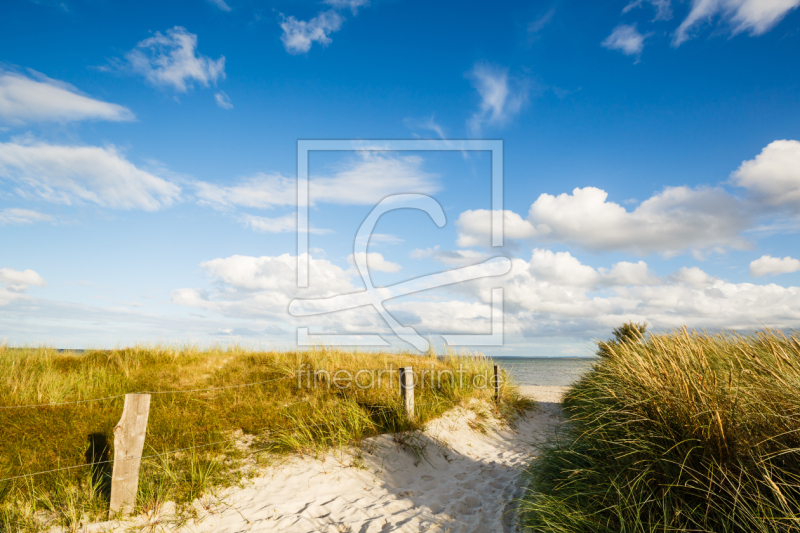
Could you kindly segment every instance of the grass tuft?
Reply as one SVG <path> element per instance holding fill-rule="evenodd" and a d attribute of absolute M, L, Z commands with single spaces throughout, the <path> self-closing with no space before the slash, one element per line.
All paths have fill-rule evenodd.
<path fill-rule="evenodd" d="M 521 502 L 521 519 L 527 531 L 550 533 L 584 532 L 787 532 L 800 530 L 800 337 L 769 330 L 752 335 L 691 333 L 686 330 L 651 336 L 619 335 L 616 341 L 600 344 L 601 355 L 593 369 L 571 388 L 563 403 L 570 420 L 529 469 L 531 487 Z"/>

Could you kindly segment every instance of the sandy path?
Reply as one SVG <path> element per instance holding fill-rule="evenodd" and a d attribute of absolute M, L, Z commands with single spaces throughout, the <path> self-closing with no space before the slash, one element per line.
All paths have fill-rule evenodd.
<path fill-rule="evenodd" d="M 270 467 L 243 488 L 227 489 L 216 503 L 196 504 L 200 517 L 178 530 L 188 533 L 235 533 L 252 531 L 299 532 L 342 532 L 365 533 L 395 531 L 410 532 L 425 531 L 491 533 L 512 530 L 512 501 L 520 492 L 518 476 L 535 451 L 535 444 L 542 441 L 560 420 L 559 391 L 542 389 L 524 391 L 544 401 L 517 423 L 516 431 L 502 427 L 490 420 L 484 432 L 469 428 L 469 422 L 477 420 L 474 412 L 459 408 L 430 423 L 414 444 L 424 446 L 426 459 L 419 460 L 410 450 L 387 435 L 374 439 L 362 449 L 358 459 L 355 450 L 342 455 L 330 454 L 322 460 L 295 457 L 282 465 Z M 90 529 L 107 530 L 121 527 L 119 523 L 105 522 Z M 167 530 L 176 531 L 162 521 L 140 517 L 138 521 L 160 522 Z"/>

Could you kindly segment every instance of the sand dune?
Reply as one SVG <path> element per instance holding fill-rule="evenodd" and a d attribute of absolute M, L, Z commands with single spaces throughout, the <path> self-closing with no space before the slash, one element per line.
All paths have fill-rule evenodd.
<path fill-rule="evenodd" d="M 543 440 L 560 420 L 559 394 L 564 391 L 526 389 L 526 393 L 545 401 L 519 421 L 515 430 L 501 427 L 496 420 L 479 420 L 474 411 L 458 408 L 428 424 L 425 432 L 400 442 L 388 434 L 374 439 L 358 450 L 328 454 L 323 460 L 295 457 L 281 465 L 267 468 L 243 488 L 228 489 L 220 495 L 195 502 L 199 516 L 179 529 L 168 524 L 168 516 L 138 517 L 138 525 L 158 523 L 167 529 L 196 533 L 235 533 L 249 531 L 373 533 L 390 531 L 493 532 L 513 531 L 513 499 L 520 493 L 519 473 L 535 452 L 535 445 Z M 129 524 L 107 523 L 94 525 L 99 530 L 120 529 Z"/>

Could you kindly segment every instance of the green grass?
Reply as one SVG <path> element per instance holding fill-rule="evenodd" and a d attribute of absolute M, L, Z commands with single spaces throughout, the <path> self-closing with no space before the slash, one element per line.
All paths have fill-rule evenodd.
<path fill-rule="evenodd" d="M 153 394 L 143 455 L 153 457 L 143 460 L 136 511 L 153 511 L 171 500 L 191 514 L 190 502 L 215 487 L 235 484 L 246 474 L 241 468 L 247 458 L 266 462 L 276 455 L 295 452 L 317 455 L 331 448 L 354 444 L 380 433 L 414 431 L 460 402 L 476 398 L 490 399 L 491 391 L 473 387 L 472 376 L 491 372 L 491 361 L 482 356 L 383 354 L 319 348 L 303 352 L 258 352 L 236 347 L 206 350 L 157 346 L 68 354 L 45 348 L 0 348 L 0 407 L 64 402 L 112 396 L 141 391 L 185 391 L 267 381 L 262 385 L 200 392 Z M 112 429 L 122 415 L 123 397 L 103 401 L 21 409 L 0 409 L 0 478 L 113 459 Z M 108 510 L 110 464 L 101 464 L 0 483 L 0 532 L 35 531 L 58 525 L 74 530 L 88 520 L 104 520 Z M 385 373 L 381 385 L 365 389 L 330 386 L 335 370 L 384 369 L 413 366 L 415 370 L 444 371 L 441 381 L 428 375 L 416 388 L 416 420 L 410 421 L 402 414 L 396 371 L 391 382 Z M 504 387 L 498 413 L 509 419 L 527 404 L 510 384 Z M 251 435 L 249 447 L 236 446 L 236 438 Z M 317 379 L 297 375 L 301 365 L 304 372 L 312 371 Z M 165 452 L 198 446 L 202 447 L 171 454 Z M 462 367 L 463 379 L 455 372 Z"/>
<path fill-rule="evenodd" d="M 800 337 L 769 331 L 751 335 L 689 333 L 685 330 L 636 340 L 601 343 L 598 363 L 570 391 L 563 402 L 569 421 L 529 469 L 531 485 L 520 506 L 522 521 L 527 531 L 544 533 L 591 532 L 779 532 L 800 531 Z"/>

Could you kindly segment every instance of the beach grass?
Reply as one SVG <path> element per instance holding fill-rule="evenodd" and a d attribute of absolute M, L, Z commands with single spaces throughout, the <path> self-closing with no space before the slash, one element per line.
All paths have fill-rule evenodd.
<path fill-rule="evenodd" d="M 303 351 L 260 351 L 237 347 L 201 349 L 195 347 L 141 346 L 124 349 L 64 353 L 48 348 L 0 348 L 0 479 L 68 467 L 78 468 L 0 482 L 0 532 L 42 531 L 56 525 L 74 531 L 87 522 L 107 519 L 114 427 L 121 416 L 125 393 L 152 391 L 136 512 L 155 512 L 169 502 L 175 502 L 189 518 L 194 508 L 188 504 L 213 488 L 237 483 L 258 465 L 290 452 L 319 455 L 332 448 L 353 445 L 378 434 L 412 432 L 454 406 L 475 399 L 491 399 L 492 392 L 485 381 L 492 371 L 492 361 L 478 354 L 446 354 L 372 353 L 320 347 Z M 402 413 L 397 368 L 411 365 L 417 374 L 415 419 L 411 420 Z M 498 414 L 508 419 L 529 405 L 508 381 L 504 380 Z M 99 398 L 109 399 L 62 405 L 40 406 Z"/>
<path fill-rule="evenodd" d="M 600 344 L 599 357 L 593 367 L 566 395 L 563 405 L 568 421 L 528 470 L 530 487 L 520 504 L 520 516 L 524 531 L 547 533 L 609 532 L 787 532 L 800 530 L 800 337 L 768 330 L 749 335 L 730 333 L 711 334 L 683 331 L 638 337 L 635 327 L 617 331 L 617 340 Z"/>

